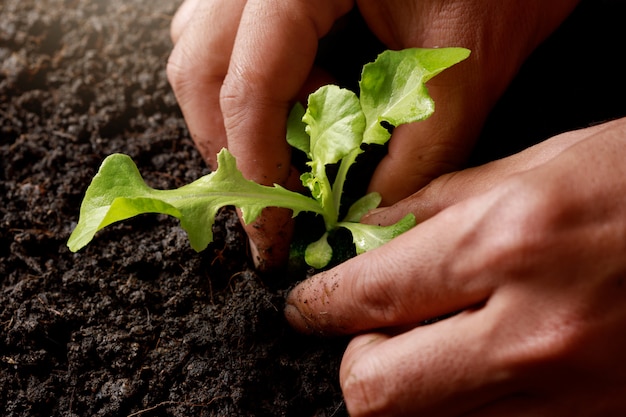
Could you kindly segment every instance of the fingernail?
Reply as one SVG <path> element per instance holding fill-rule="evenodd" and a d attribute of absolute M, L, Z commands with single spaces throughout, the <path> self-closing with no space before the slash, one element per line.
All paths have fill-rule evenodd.
<path fill-rule="evenodd" d="M 311 328 L 305 318 L 297 307 L 287 302 L 284 309 L 284 314 L 287 320 L 292 327 L 298 331 L 305 333 L 311 333 Z"/>

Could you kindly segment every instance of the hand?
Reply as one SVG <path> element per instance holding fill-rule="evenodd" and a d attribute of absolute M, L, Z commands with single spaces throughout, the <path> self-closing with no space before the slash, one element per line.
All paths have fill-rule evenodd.
<path fill-rule="evenodd" d="M 626 119 L 560 135 L 510 158 L 436 179 L 429 187 L 389 209 L 370 215 L 369 221 L 386 223 L 410 209 L 424 222 L 380 248 L 356 257 L 299 285 L 289 294 L 286 314 L 293 326 L 303 331 L 327 334 L 359 333 L 349 345 L 342 361 L 340 379 L 350 415 L 507 416 L 626 415 L 626 366 L 622 356 L 626 348 L 626 128 Z M 443 317 L 448 317 L 425 326 L 425 321 Z"/>
<path fill-rule="evenodd" d="M 318 40 L 328 32 L 336 20 L 355 6 L 352 0 L 326 0 L 314 2 L 291 0 L 186 0 L 172 22 L 171 34 L 175 45 L 168 63 L 168 75 L 194 140 L 203 156 L 213 165 L 218 151 L 225 146 L 237 157 L 239 167 L 246 178 L 268 185 L 275 183 L 289 186 L 297 183 L 298 175 L 290 166 L 290 150 L 284 139 L 286 115 L 294 100 L 331 79 L 322 70 L 313 68 Z M 389 147 L 389 153 L 376 170 L 369 188 L 381 192 L 385 206 L 407 196 L 436 176 L 454 169 L 464 158 L 490 109 L 532 49 L 559 24 L 574 6 L 575 0 L 554 0 L 548 8 L 542 0 L 519 2 L 511 0 L 490 4 L 474 0 L 443 1 L 439 0 L 388 1 L 362 0 L 357 2 L 359 9 L 373 32 L 390 48 L 449 46 L 465 46 L 473 51 L 471 59 L 431 80 L 430 91 L 438 105 L 436 114 L 425 122 L 396 129 Z M 247 229 L 258 258 L 269 266 L 280 264 L 287 255 L 290 232 L 289 212 L 273 210 L 254 226 Z"/>

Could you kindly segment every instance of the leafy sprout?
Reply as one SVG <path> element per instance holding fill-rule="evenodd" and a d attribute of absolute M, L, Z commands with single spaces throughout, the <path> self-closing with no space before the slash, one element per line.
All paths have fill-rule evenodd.
<path fill-rule="evenodd" d="M 223 206 L 235 206 L 240 209 L 243 221 L 247 224 L 254 221 L 265 207 L 271 206 L 291 209 L 294 217 L 305 210 L 322 216 L 326 230 L 320 239 L 309 244 L 305 252 L 305 262 L 316 268 L 322 268 L 330 262 L 333 251 L 328 242 L 329 233 L 339 228 L 346 228 L 351 232 L 357 255 L 387 242 L 415 225 L 415 218 L 411 213 L 392 226 L 377 226 L 358 223 L 363 215 L 380 204 L 381 198 L 377 193 L 367 194 L 351 205 L 344 218 L 339 219 L 343 191 L 348 172 L 365 144 L 384 144 L 390 139 L 392 127 L 427 119 L 434 111 L 434 104 L 424 84 L 438 73 L 470 56 L 469 51 L 462 48 L 421 49 L 412 48 L 399 51 L 384 51 L 375 61 L 364 66 L 359 85 L 360 95 L 334 85 L 323 86 L 309 96 L 307 107 L 297 104 L 290 113 L 287 126 L 287 142 L 306 154 L 310 170 L 301 175 L 301 181 L 310 191 L 311 197 L 278 186 L 264 186 L 248 180 L 238 171 L 235 158 L 225 148 L 218 153 L 218 169 L 176 190 L 156 190 L 147 185 L 129 156 L 114 153 L 106 158 L 87 190 L 81 206 L 79 221 L 68 241 L 69 250 L 77 251 L 89 243 L 99 230 L 111 224 L 144 213 L 161 213 L 176 217 L 188 235 L 192 248 L 201 252 L 212 240 L 212 227 L 217 211 Z M 327 172 L 327 166 L 338 164 L 338 170 L 331 182 Z"/>

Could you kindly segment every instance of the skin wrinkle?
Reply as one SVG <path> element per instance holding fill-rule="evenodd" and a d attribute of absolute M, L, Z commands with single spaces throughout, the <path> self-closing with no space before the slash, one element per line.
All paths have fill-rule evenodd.
<path fill-rule="evenodd" d="M 422 143 L 421 146 L 417 146 L 414 151 L 417 156 L 416 164 L 426 167 L 425 172 L 449 172 L 454 171 L 465 154 L 465 152 L 450 152 L 456 145 L 452 143 Z M 432 175 L 425 176 L 422 172 L 411 172 L 408 177 L 414 179 L 408 182 L 414 183 L 417 182 L 426 184 L 433 180 L 436 176 Z M 407 152 L 400 146 L 395 146 L 390 143 L 388 156 L 389 156 L 391 165 L 398 156 L 403 157 Z M 456 155 L 453 159 L 449 155 Z M 433 158 L 429 155 L 435 155 Z"/>
<path fill-rule="evenodd" d="M 358 299 L 363 305 L 366 312 L 373 322 L 393 323 L 400 324 L 396 323 L 397 317 L 399 317 L 404 309 L 398 302 L 399 300 L 393 296 L 394 292 L 389 287 L 393 287 L 393 279 L 389 280 L 389 275 L 383 272 L 384 279 L 379 280 L 373 284 L 370 279 L 363 277 L 363 279 L 356 281 L 357 286 L 352 291 L 358 295 L 352 295 L 351 298 Z"/>
<path fill-rule="evenodd" d="M 424 21 L 433 22 L 425 28 L 412 25 L 408 26 L 404 32 L 409 34 L 402 37 L 407 39 L 419 42 L 426 47 L 441 47 L 445 45 L 441 44 L 448 38 L 472 39 L 472 36 L 467 35 L 477 33 L 469 29 L 469 25 L 461 25 L 456 22 L 468 14 L 462 2 L 440 2 L 435 4 L 440 7 L 432 7 L 422 20 Z M 479 53 L 480 49 L 475 47 L 475 53 Z M 475 46 L 480 44 L 472 42 Z"/>
<path fill-rule="evenodd" d="M 385 408 L 384 399 L 391 397 L 384 393 L 389 384 L 379 382 L 373 385 L 370 381 L 380 375 L 386 375 L 385 371 L 379 371 L 386 368 L 381 362 L 384 358 L 373 354 L 377 345 L 388 339 L 387 335 L 373 333 L 361 337 L 360 344 L 359 350 L 369 350 L 365 356 L 366 360 L 356 361 L 341 367 L 340 374 L 340 383 L 344 392 L 365 410 L 379 410 Z"/>
<path fill-rule="evenodd" d="M 540 326 L 536 326 L 537 319 L 542 317 L 540 308 L 533 308 L 535 319 L 526 315 L 518 320 L 525 323 L 524 328 L 519 328 L 517 334 L 509 332 L 507 339 L 512 343 L 499 349 L 496 359 L 510 374 L 512 379 L 518 382 L 518 389 L 526 389 L 536 394 L 546 394 L 559 384 L 558 380 L 571 373 L 572 379 L 580 377 L 575 358 L 577 349 L 575 345 L 585 344 L 579 332 L 580 328 L 578 323 L 583 323 L 577 319 L 569 320 L 567 315 L 563 316 L 558 315 L 542 321 Z M 541 382 L 537 384 L 537 375 L 542 375 Z M 503 337 L 508 329 L 501 330 Z M 554 303 L 557 309 L 560 303 Z"/>
<path fill-rule="evenodd" d="M 386 323 L 390 326 L 408 324 L 402 318 L 407 316 L 407 312 L 413 310 L 412 306 L 407 304 L 413 297 L 408 297 L 401 299 L 398 298 L 397 289 L 398 277 L 393 276 L 397 269 L 395 265 L 389 263 L 384 254 L 379 251 L 374 251 L 369 253 L 372 258 L 370 265 L 377 265 L 376 270 L 372 270 L 368 267 L 363 271 L 356 272 L 360 279 L 353 281 L 353 287 L 343 291 L 342 294 L 347 292 L 349 298 L 357 300 L 362 305 L 364 310 L 372 323 Z M 405 295 L 414 288 L 411 287 L 401 292 Z M 372 275 L 379 278 L 375 281 L 371 279 Z M 403 250 L 409 251 L 408 247 Z"/>
<path fill-rule="evenodd" d="M 512 207 L 517 207 L 516 211 L 517 210 L 521 212 L 522 214 L 526 212 L 534 213 L 539 212 L 547 212 L 547 208 L 552 204 L 548 202 L 544 209 L 541 208 L 526 210 L 519 208 L 514 202 Z M 518 194 L 521 195 L 527 195 L 527 193 L 520 192 L 520 187 L 516 185 L 509 187 L 510 193 L 514 196 Z M 543 205 L 546 203 L 541 196 L 537 196 L 533 201 L 542 202 Z M 545 158 L 546 153 L 540 151 L 534 153 L 542 158 Z M 529 219 L 531 225 L 536 222 L 535 216 L 531 216 L 527 218 Z M 489 270 L 491 268 L 482 268 L 479 263 L 475 270 L 479 271 L 483 269 Z M 516 220 L 513 220 L 513 224 L 518 224 L 523 225 L 524 221 L 520 222 Z M 522 203 L 527 204 L 528 202 L 528 198 L 522 198 Z M 542 194 L 546 193 L 550 195 L 555 194 L 549 191 L 544 190 Z M 505 259 L 509 256 L 505 256 L 508 252 L 507 250 L 501 258 Z M 535 240 L 540 242 L 543 240 L 540 236 Z M 513 237 L 510 241 L 514 242 L 517 240 Z M 470 247 L 475 245 L 471 244 L 466 244 L 466 246 Z M 502 210 L 506 212 L 509 209 L 503 208 Z M 509 214 L 511 215 L 515 215 L 515 211 Z M 454 253 L 459 253 L 459 250 L 455 250 Z M 502 198 L 503 202 L 507 200 L 506 198 Z M 492 252 L 489 248 L 487 251 L 488 253 Z M 448 275 L 451 273 L 445 273 L 442 275 Z M 511 251 L 514 252 L 515 248 L 511 249 Z M 444 264 L 448 264 L 450 262 L 444 262 Z M 565 149 L 569 148 L 566 145 Z M 469 273 L 465 275 L 472 275 Z M 484 217 L 490 217 L 489 215 Z M 470 220 L 468 223 L 472 223 Z M 569 144 L 570 142 L 565 141 Z M 450 215 L 455 216 L 452 214 L 448 214 Z M 478 258 L 483 258 L 479 256 Z"/>

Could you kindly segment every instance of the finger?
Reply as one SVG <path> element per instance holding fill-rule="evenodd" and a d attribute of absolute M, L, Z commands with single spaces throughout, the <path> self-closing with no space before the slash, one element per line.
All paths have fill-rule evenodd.
<path fill-rule="evenodd" d="M 317 2 L 252 0 L 247 3 L 242 16 L 231 60 L 221 93 L 220 102 L 229 149 L 237 159 L 237 165 L 246 178 L 265 185 L 279 184 L 284 186 L 296 176 L 290 165 L 291 150 L 285 139 L 287 114 L 292 103 L 309 80 L 314 83 L 314 77 L 310 76 L 319 38 L 329 30 L 336 19 L 352 7 L 351 1 L 329 1 Z M 291 213 L 286 210 L 271 208 L 265 210 L 260 220 L 245 228 L 251 242 L 253 258 L 260 269 L 271 269 L 283 263 L 288 256 L 289 240 L 292 230 Z"/>
<path fill-rule="evenodd" d="M 289 255 L 291 240 L 294 225 L 292 219 L 292 213 L 282 209 L 272 208 L 266 208 L 258 221 L 251 225 L 245 225 L 249 241 L 251 257 L 258 271 L 274 271 L 285 265 Z M 324 85 L 334 82 L 329 74 L 318 68 L 314 68 L 296 98 L 299 102 L 305 102 L 309 93 Z M 302 190 L 302 183 L 300 179 L 300 173 L 291 165 L 288 178 L 282 185 L 291 190 Z"/>
<path fill-rule="evenodd" d="M 470 197 L 484 193 L 509 176 L 531 169 L 549 161 L 571 146 L 597 132 L 601 127 L 595 126 L 588 128 L 564 133 L 527 149 L 517 154 L 476 167 L 443 175 L 435 179 L 419 191 L 389 207 L 374 210 L 362 218 L 362 222 L 370 224 L 389 225 L 397 222 L 408 213 L 413 213 L 416 217 L 417 222 L 424 221 L 446 208 Z"/>
<path fill-rule="evenodd" d="M 484 242 L 475 231 L 489 209 L 497 200 L 497 196 L 487 196 L 475 205 L 471 200 L 452 207 L 378 248 L 351 259 L 328 271 L 322 272 L 306 280 L 293 289 L 287 299 L 286 316 L 294 327 L 303 332 L 318 332 L 326 334 L 355 333 L 365 330 L 418 323 L 462 310 L 483 303 L 495 288 L 498 277 L 490 274 L 486 261 L 488 253 L 494 249 L 488 246 L 499 242 Z M 509 231 L 502 231 L 501 235 L 504 240 Z"/>
<path fill-rule="evenodd" d="M 251 0 L 247 3 L 242 16 L 231 61 L 221 94 L 221 107 L 228 139 L 228 147 L 237 158 L 239 168 L 246 178 L 268 185 L 275 183 L 283 184 L 289 174 L 290 149 L 285 140 L 285 122 L 292 102 L 302 88 L 311 72 L 319 38 L 328 32 L 335 20 L 353 6 L 349 0 L 319 2 Z"/>
<path fill-rule="evenodd" d="M 416 415 L 439 416 L 458 416 L 492 403 L 512 392 L 515 388 L 506 381 L 507 374 L 491 354 L 491 347 L 486 344 L 485 333 L 489 331 L 490 318 L 484 308 L 476 311 L 467 312 L 428 326 L 418 327 L 405 333 L 392 337 L 379 333 L 357 336 L 349 345 L 343 357 L 340 372 L 340 382 L 349 413 L 354 416 L 377 415 L 411 416 Z"/>
<path fill-rule="evenodd" d="M 264 272 L 274 272 L 285 266 L 288 259 L 294 228 L 294 224 L 291 211 L 280 208 L 272 207 L 267 207 L 262 212 L 258 219 L 249 225 L 243 224 L 248 237 L 251 258 L 257 270 Z M 302 186 L 297 170 L 290 166 L 290 174 L 285 184 L 286 188 L 295 190 Z"/>
<path fill-rule="evenodd" d="M 221 87 L 228 68 L 232 49 L 240 17 L 246 0 L 218 1 L 203 1 L 187 0 L 182 6 L 173 23 L 172 34 L 177 41 L 168 60 L 167 74 L 185 119 L 192 138 L 203 157 L 215 170 L 216 156 L 220 149 L 227 146 L 223 120 L 219 100 Z"/>

